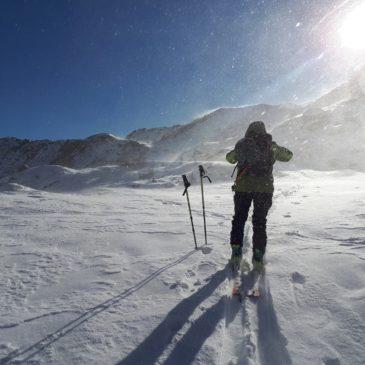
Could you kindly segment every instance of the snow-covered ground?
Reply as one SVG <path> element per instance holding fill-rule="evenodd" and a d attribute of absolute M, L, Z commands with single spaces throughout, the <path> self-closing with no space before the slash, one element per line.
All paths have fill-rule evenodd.
<path fill-rule="evenodd" d="M 280 173 L 276 180 L 275 200 L 268 221 L 269 238 L 265 276 L 261 280 L 262 296 L 257 302 L 247 298 L 241 303 L 231 297 L 229 271 L 226 266 L 230 251 L 228 243 L 233 203 L 229 183 L 206 185 L 206 201 L 209 249 L 195 251 L 185 197 L 179 187 L 155 189 L 95 186 L 86 190 L 60 193 L 28 188 L 18 184 L 2 185 L 0 204 L 0 289 L 0 364 L 114 364 L 125 365 L 168 364 L 327 365 L 359 365 L 365 363 L 365 190 L 365 174 L 352 172 L 329 172 L 300 171 Z M 200 247 L 203 242 L 200 187 L 196 184 L 189 190 Z M 250 245 L 250 231 L 248 227 L 246 245 Z"/>

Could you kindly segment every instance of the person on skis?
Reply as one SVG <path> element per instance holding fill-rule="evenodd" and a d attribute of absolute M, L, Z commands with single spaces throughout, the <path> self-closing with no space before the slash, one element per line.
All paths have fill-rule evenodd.
<path fill-rule="evenodd" d="M 261 121 L 255 121 L 250 124 L 243 138 L 236 143 L 235 148 L 226 155 L 226 160 L 232 164 L 237 164 L 237 175 L 234 186 L 232 187 L 235 192 L 234 197 L 234 213 L 230 238 L 230 242 L 232 250 L 231 262 L 238 265 L 241 260 L 244 229 L 250 207 L 253 201 L 253 214 L 252 218 L 253 230 L 253 254 L 252 261 L 254 265 L 262 265 L 267 243 L 266 224 L 268 212 L 272 204 L 273 193 L 274 189 L 273 168 L 275 161 L 287 162 L 292 158 L 293 153 L 287 149 L 278 145 L 272 141 L 272 136 L 266 132 L 265 124 Z"/>

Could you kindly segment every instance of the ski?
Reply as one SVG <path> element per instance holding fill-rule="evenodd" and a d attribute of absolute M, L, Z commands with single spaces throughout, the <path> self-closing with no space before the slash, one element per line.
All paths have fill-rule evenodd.
<path fill-rule="evenodd" d="M 236 297 L 241 303 L 245 298 L 249 298 L 253 300 L 257 300 L 261 297 L 260 282 L 261 277 L 264 273 L 264 269 L 263 265 L 255 265 L 251 266 L 247 260 L 242 260 L 240 263 L 239 268 L 234 272 L 232 290 L 232 297 Z"/>
<path fill-rule="evenodd" d="M 246 292 L 246 296 L 251 299 L 255 300 L 261 298 L 260 281 L 262 276 L 265 272 L 265 268 L 263 263 L 259 263 L 261 264 L 254 264 L 252 272 L 253 272 L 253 276 L 252 280 L 251 289 L 247 290 Z"/>
<path fill-rule="evenodd" d="M 247 291 L 247 297 L 254 299 L 255 299 L 259 298 L 261 294 L 260 293 L 259 288 L 255 288 L 257 289 L 254 289 Z"/>
<path fill-rule="evenodd" d="M 237 297 L 240 302 L 242 302 L 244 295 L 243 290 L 242 292 L 244 274 L 250 271 L 250 266 L 249 262 L 245 259 L 241 259 L 239 263 L 235 263 L 232 267 L 233 273 L 234 274 L 233 279 L 232 293 L 232 297 Z"/>

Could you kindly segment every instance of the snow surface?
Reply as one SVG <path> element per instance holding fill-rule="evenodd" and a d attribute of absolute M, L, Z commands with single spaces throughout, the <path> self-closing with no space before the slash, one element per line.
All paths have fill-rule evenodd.
<path fill-rule="evenodd" d="M 246 298 L 242 304 L 231 296 L 231 284 L 227 261 L 230 252 L 228 243 L 233 203 L 226 170 L 211 164 L 210 168 L 226 183 L 205 184 L 209 246 L 198 250 L 194 248 L 186 201 L 180 186 L 167 189 L 152 189 L 151 176 L 135 188 L 125 187 L 125 182 L 118 183 L 118 169 L 112 166 L 78 171 L 55 166 L 48 176 L 49 167 L 36 167 L 20 173 L 14 181 L 3 180 L 0 186 L 1 295 L 0 300 L 0 364 L 174 364 L 321 365 L 362 365 L 365 361 L 365 278 L 364 274 L 365 246 L 365 174 L 351 171 L 333 172 L 304 171 L 280 172 L 277 177 L 274 204 L 268 219 L 269 240 L 265 275 L 261 281 L 262 296 L 257 302 Z M 200 248 L 203 240 L 200 188 L 194 173 L 190 196 Z M 192 171 L 193 164 L 162 165 L 157 181 L 169 181 L 166 170 L 173 171 L 172 182 L 183 171 Z M 245 247 L 250 258 L 250 228 L 247 224 Z M 106 176 L 104 180 L 93 183 L 93 178 Z M 52 186 L 41 185 L 54 181 Z"/>

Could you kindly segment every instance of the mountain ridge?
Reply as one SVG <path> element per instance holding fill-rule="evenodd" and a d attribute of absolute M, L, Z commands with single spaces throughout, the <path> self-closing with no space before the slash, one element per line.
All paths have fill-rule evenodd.
<path fill-rule="evenodd" d="M 84 139 L 48 140 L 31 140 L 12 137 L 0 138 L 0 177 L 15 173 L 30 167 L 45 165 L 59 165 L 75 169 L 112 165 L 128 166 L 132 168 L 144 163 L 198 161 L 224 161 L 224 156 L 244 134 L 249 123 L 255 120 L 263 120 L 276 142 L 284 145 L 295 152 L 293 161 L 286 165 L 290 169 L 299 169 L 306 168 L 323 170 L 350 169 L 365 171 L 365 147 L 363 143 L 365 135 L 365 66 L 346 82 L 311 103 L 304 105 L 284 105 L 259 104 L 240 107 L 221 107 L 188 123 L 166 127 L 138 129 L 128 134 L 125 139 L 108 133 L 95 134 Z"/>

